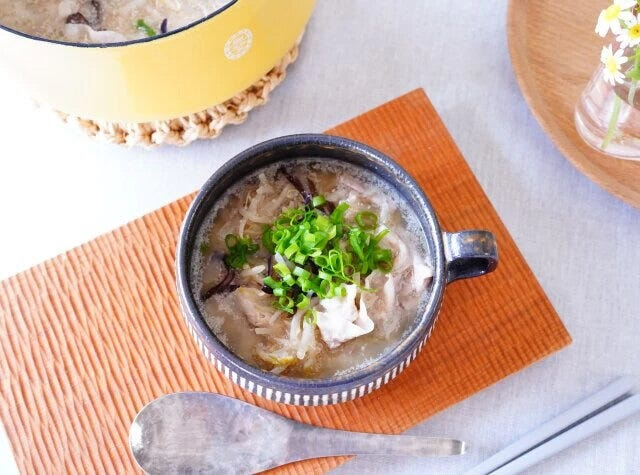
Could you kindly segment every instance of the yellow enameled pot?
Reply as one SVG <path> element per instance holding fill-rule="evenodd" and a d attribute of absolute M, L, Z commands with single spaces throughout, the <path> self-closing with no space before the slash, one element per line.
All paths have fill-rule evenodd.
<path fill-rule="evenodd" d="M 236 0 L 217 12 L 188 26 L 154 38 L 104 45 L 88 45 L 47 40 L 23 34 L 0 25 L 0 57 L 28 88 L 35 99 L 63 112 L 94 120 L 141 122 L 173 118 L 197 112 L 223 102 L 254 83 L 283 57 L 301 35 L 314 7 L 315 0 Z"/>

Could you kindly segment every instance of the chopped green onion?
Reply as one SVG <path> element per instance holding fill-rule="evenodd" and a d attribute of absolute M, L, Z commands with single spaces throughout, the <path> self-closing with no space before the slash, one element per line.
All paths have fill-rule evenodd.
<path fill-rule="evenodd" d="M 321 195 L 317 195 L 319 196 L 314 196 L 312 199 L 312 207 L 315 208 L 319 207 L 326 203 L 326 199 Z"/>
<path fill-rule="evenodd" d="M 338 205 L 331 214 L 330 218 L 333 223 L 337 223 L 342 220 L 342 217 L 346 211 L 349 207 L 349 204 L 345 202 L 342 202 L 338 204 Z"/>
<path fill-rule="evenodd" d="M 279 308 L 289 313 L 293 314 L 294 312 L 294 300 L 290 297 L 285 295 L 278 297 L 278 302 Z"/>
<path fill-rule="evenodd" d="M 383 261 L 378 263 L 378 268 L 384 272 L 387 273 L 391 271 L 393 266 L 392 262 Z"/>
<path fill-rule="evenodd" d="M 312 292 L 315 290 L 315 286 L 311 280 L 303 279 L 298 279 L 298 286 L 299 284 L 302 291 L 303 292 Z"/>
<path fill-rule="evenodd" d="M 310 301 L 309 297 L 304 294 L 300 294 L 297 303 L 297 308 L 299 309 L 303 309 L 308 307 L 310 303 Z"/>
<path fill-rule="evenodd" d="M 306 322 L 311 325 L 316 325 L 317 323 L 317 311 L 314 309 L 310 309 L 305 313 L 305 317 L 304 317 Z"/>
<path fill-rule="evenodd" d="M 135 25 L 137 30 L 142 32 L 146 34 L 147 37 L 153 37 L 157 35 L 156 31 L 146 23 L 143 19 L 139 19 L 136 23 Z"/>
<path fill-rule="evenodd" d="M 229 234 L 225 236 L 225 244 L 227 247 L 229 249 L 237 245 L 238 241 L 238 237 L 232 234 Z"/>
<path fill-rule="evenodd" d="M 329 280 L 322 280 L 320 283 L 318 290 L 318 294 L 321 296 L 328 296 L 332 290 L 332 282 Z"/>
<path fill-rule="evenodd" d="M 263 279 L 263 284 L 272 289 L 275 289 L 279 287 L 280 285 L 276 280 L 269 276 L 268 276 Z"/>
<path fill-rule="evenodd" d="M 284 215 L 285 217 L 289 219 L 289 224 L 293 226 L 294 225 L 304 219 L 305 212 L 301 209 L 292 209 L 288 214 Z"/>
<path fill-rule="evenodd" d="M 324 268 L 328 266 L 328 257 L 324 255 L 320 255 L 316 257 L 313 260 L 316 265 L 321 268 Z"/>
<path fill-rule="evenodd" d="M 202 241 L 199 247 L 201 254 L 207 254 L 210 250 L 210 246 L 209 242 L 205 241 Z"/>
<path fill-rule="evenodd" d="M 390 262 L 392 258 L 392 254 L 390 250 L 388 249 L 377 249 L 373 251 L 372 256 L 374 260 L 374 262 Z"/>
<path fill-rule="evenodd" d="M 299 250 L 299 246 L 296 242 L 292 242 L 284 251 L 284 255 L 287 259 L 291 259 L 294 254 Z"/>
<path fill-rule="evenodd" d="M 350 208 L 346 202 L 340 202 L 329 216 L 317 208 L 327 202 L 321 195 L 311 199 L 311 207 L 287 209 L 280 214 L 271 226 L 265 226 L 261 237 L 263 246 L 273 254 L 279 253 L 291 262 L 277 262 L 273 267 L 275 274 L 264 278 L 264 285 L 272 289 L 276 299 L 274 303 L 277 308 L 292 314 L 299 310 L 308 309 L 304 318 L 315 323 L 316 317 L 310 308 L 312 296 L 316 296 L 321 299 L 347 296 L 346 284 L 356 284 L 364 291 L 368 290 L 360 286 L 360 281 L 376 269 L 389 273 L 393 266 L 393 256 L 390 250 L 379 247 L 379 243 L 389 231 L 386 227 L 376 235 L 372 231 L 378 227 L 378 216 L 370 211 L 362 211 L 356 214 L 353 222 L 345 222 L 345 212 Z M 243 244 L 243 239 L 230 235 L 228 244 L 232 246 Z"/>
<path fill-rule="evenodd" d="M 269 226 L 265 226 L 263 231 L 262 238 L 262 243 L 266 250 L 267 249 L 273 255 L 275 251 L 272 238 L 272 230 Z"/>
<path fill-rule="evenodd" d="M 372 212 L 368 211 L 364 211 L 356 213 L 355 219 L 359 227 L 363 230 L 373 230 L 377 227 L 378 219 L 377 215 Z"/>
<path fill-rule="evenodd" d="M 332 225 L 332 221 L 326 216 L 322 215 L 318 215 L 316 219 L 315 224 L 316 226 L 319 230 L 324 231 L 328 230 Z"/>
<path fill-rule="evenodd" d="M 242 238 L 232 234 L 225 235 L 225 244 L 227 247 L 227 252 L 224 258 L 225 264 L 229 267 L 237 269 L 240 269 L 247 263 L 248 257 L 256 253 L 259 248 L 249 237 Z"/>
<path fill-rule="evenodd" d="M 273 269 L 276 271 L 281 275 L 279 276 L 285 276 L 290 274 L 291 272 L 287 265 L 282 262 L 281 262 L 274 264 Z"/>
<path fill-rule="evenodd" d="M 353 250 L 357 256 L 361 261 L 365 260 L 363 245 L 363 240 L 364 232 L 354 229 L 349 232 L 349 242 Z"/>
<path fill-rule="evenodd" d="M 293 274 L 298 277 L 305 279 L 309 279 L 310 275 L 312 274 L 308 271 L 298 266 L 296 266 L 293 271 Z"/>
<path fill-rule="evenodd" d="M 390 231 L 388 228 L 386 228 L 384 229 L 374 237 L 374 241 L 376 244 L 380 242 Z"/>

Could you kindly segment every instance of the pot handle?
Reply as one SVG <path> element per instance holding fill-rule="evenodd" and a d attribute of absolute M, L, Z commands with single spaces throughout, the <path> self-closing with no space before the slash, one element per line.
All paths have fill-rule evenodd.
<path fill-rule="evenodd" d="M 498 265 L 498 253 L 495 238 L 491 232 L 482 230 L 466 230 L 452 233 L 443 232 L 443 239 L 446 262 L 446 279 L 448 283 L 461 279 L 480 276 L 492 272 Z"/>

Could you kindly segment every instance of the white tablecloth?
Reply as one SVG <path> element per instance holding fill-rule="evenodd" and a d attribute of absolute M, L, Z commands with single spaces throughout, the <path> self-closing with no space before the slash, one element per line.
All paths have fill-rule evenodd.
<path fill-rule="evenodd" d="M 505 31 L 506 1 L 464 2 L 406 0 L 399 2 L 360 0 L 321 0 L 306 35 L 300 59 L 267 107 L 254 111 L 244 126 L 228 128 L 215 142 L 201 142 L 184 149 L 130 150 L 97 144 L 62 126 L 55 117 L 35 108 L 11 80 L 6 70 L 0 69 L 0 202 L 3 225 L 0 237 L 0 277 L 5 277 L 94 237 L 198 188 L 221 163 L 241 150 L 261 140 L 288 133 L 323 130 L 417 87 L 424 87 L 575 340 L 571 347 L 422 423 L 409 433 L 453 436 L 468 440 L 471 451 L 462 458 L 437 462 L 427 459 L 359 458 L 339 469 L 345 473 L 456 473 L 470 467 L 573 402 L 623 373 L 640 378 L 640 212 L 607 194 L 576 171 L 555 148 L 533 118 L 520 93 L 510 66 Z M 637 473 L 640 469 L 640 417 L 632 418 L 539 465 L 532 473 Z M 11 473 L 12 457 L 5 441 L 0 450 L 2 473 Z"/>

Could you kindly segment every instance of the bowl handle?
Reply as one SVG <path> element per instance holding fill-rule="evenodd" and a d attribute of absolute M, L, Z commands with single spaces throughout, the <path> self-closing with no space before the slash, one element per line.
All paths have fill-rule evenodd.
<path fill-rule="evenodd" d="M 446 278 L 448 283 L 461 279 L 483 275 L 493 271 L 498 265 L 498 253 L 495 238 L 491 232 L 482 230 L 466 230 L 452 233 L 443 232 L 443 239 L 446 262 Z"/>

